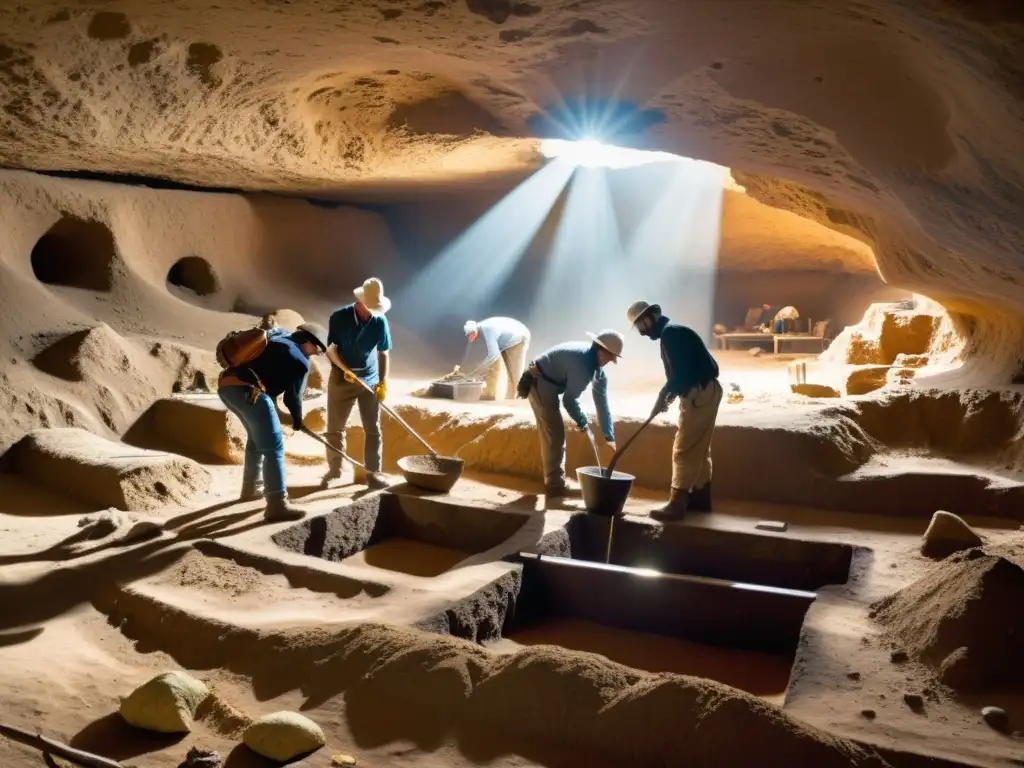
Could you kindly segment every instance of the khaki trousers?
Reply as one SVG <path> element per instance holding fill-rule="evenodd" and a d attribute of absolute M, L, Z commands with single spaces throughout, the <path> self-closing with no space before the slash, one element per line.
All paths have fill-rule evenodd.
<path fill-rule="evenodd" d="M 711 446 L 718 411 L 723 395 L 723 390 L 718 380 L 713 380 L 703 387 L 695 387 L 681 397 L 678 427 L 673 446 L 673 460 L 672 489 L 687 491 L 702 487 L 711 481 L 712 472 Z"/>
<path fill-rule="evenodd" d="M 565 471 L 565 427 L 557 399 L 552 402 L 545 402 L 541 397 L 535 385 L 527 398 L 535 415 L 540 445 L 546 489 L 556 489 L 566 486 Z"/>
<path fill-rule="evenodd" d="M 365 437 L 363 462 L 370 473 L 380 472 L 382 464 L 381 422 L 379 402 L 374 394 L 365 390 L 359 383 L 352 383 L 345 381 L 344 373 L 337 366 L 332 366 L 328 384 L 327 397 L 327 426 L 325 437 L 328 443 L 342 452 L 346 452 L 345 432 L 353 407 L 358 406 Z M 331 471 L 340 470 L 342 459 L 338 454 L 325 448 L 328 467 Z"/>
<path fill-rule="evenodd" d="M 482 395 L 484 399 L 506 400 L 515 398 L 518 382 L 526 366 L 526 356 L 529 345 L 529 338 L 502 351 L 500 357 L 494 360 L 488 371 Z M 503 373 L 508 375 L 503 377 Z"/>

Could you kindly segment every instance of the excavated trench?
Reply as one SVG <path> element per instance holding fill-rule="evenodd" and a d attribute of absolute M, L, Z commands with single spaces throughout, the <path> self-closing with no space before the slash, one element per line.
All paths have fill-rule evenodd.
<path fill-rule="evenodd" d="M 639 520 L 620 519 L 616 522 L 609 563 L 605 563 L 609 518 L 576 513 L 545 531 L 544 515 L 508 509 L 485 509 L 438 500 L 385 493 L 287 528 L 271 537 L 278 546 L 307 556 L 430 579 L 470 566 L 501 562 L 520 566 L 467 595 L 455 596 L 446 611 L 418 626 L 484 643 L 497 652 L 512 652 L 526 645 L 549 644 L 598 653 L 635 668 L 704 676 L 779 702 L 785 691 L 804 619 L 819 587 L 848 581 L 853 547 L 777 536 L 689 527 L 662 526 Z"/>

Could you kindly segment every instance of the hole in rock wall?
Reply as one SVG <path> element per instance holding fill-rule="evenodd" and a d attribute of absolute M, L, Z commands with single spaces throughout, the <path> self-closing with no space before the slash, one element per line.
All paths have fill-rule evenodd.
<path fill-rule="evenodd" d="M 199 296 L 207 296 L 218 292 L 220 288 L 219 282 L 213 269 L 209 262 L 199 256 L 189 256 L 178 260 L 169 270 L 167 276 L 167 283 L 190 291 Z"/>
<path fill-rule="evenodd" d="M 34 274 L 42 283 L 106 292 L 112 289 L 112 271 L 116 254 L 116 246 L 113 234 L 104 223 L 80 218 L 66 214 L 38 240 L 31 253 L 31 263 Z"/>

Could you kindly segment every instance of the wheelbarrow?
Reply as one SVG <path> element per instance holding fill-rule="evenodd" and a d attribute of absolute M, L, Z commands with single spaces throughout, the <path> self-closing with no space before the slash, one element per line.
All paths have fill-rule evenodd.
<path fill-rule="evenodd" d="M 385 403 L 380 402 L 381 408 L 404 428 L 427 449 L 429 455 L 412 455 L 403 457 L 396 462 L 405 479 L 409 484 L 427 490 L 445 493 L 449 491 L 460 478 L 464 467 L 464 460 L 456 457 L 441 456 L 399 415 Z M 357 376 L 343 362 L 338 366 L 367 391 L 376 396 L 374 390 Z M 339 362 L 332 360 L 335 364 Z"/>

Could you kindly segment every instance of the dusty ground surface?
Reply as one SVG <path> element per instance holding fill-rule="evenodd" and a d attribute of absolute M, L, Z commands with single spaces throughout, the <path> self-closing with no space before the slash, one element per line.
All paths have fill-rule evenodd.
<path fill-rule="evenodd" d="M 60 2 L 0 5 L 0 243 L 0 718 L 142 766 L 175 767 L 193 742 L 219 749 L 232 768 L 262 765 L 236 743 L 246 718 L 281 708 L 304 710 L 328 731 L 328 748 L 305 763 L 320 766 L 329 752 L 354 753 L 367 765 L 663 765 L 683 754 L 695 765 L 782 763 L 823 766 L 913 763 L 848 741 L 941 756 L 957 765 L 1020 765 L 1024 711 L 1018 694 L 955 695 L 917 661 L 893 663 L 891 642 L 869 615 L 869 606 L 935 567 L 915 552 L 929 515 L 940 507 L 967 516 L 993 551 L 1020 565 L 1024 514 L 1021 268 L 1023 18 L 1014 3 L 881 0 L 846 2 L 591 0 L 382 2 Z M 739 384 L 743 402 L 723 404 L 714 448 L 717 512 L 685 524 L 747 530 L 761 517 L 789 521 L 789 536 L 859 545 L 849 583 L 823 588 L 810 611 L 787 685 L 777 659 L 753 659 L 561 621 L 480 645 L 405 629 L 507 573 L 511 565 L 399 538 L 330 563 L 278 547 L 256 504 L 235 504 L 239 458 L 239 432 L 208 391 L 218 371 L 210 351 L 224 333 L 284 307 L 321 322 L 371 273 L 383 278 L 391 296 L 396 347 L 392 402 L 440 451 L 467 460 L 460 500 L 526 512 L 538 532 L 557 527 L 580 503 L 549 509 L 536 481 L 540 465 L 529 412 L 518 402 L 453 405 L 412 395 L 461 359 L 465 314 L 517 314 L 532 323 L 537 348 L 602 327 L 621 327 L 624 307 L 637 298 L 661 300 L 675 320 L 732 326 L 760 302 L 798 305 L 803 317 L 854 322 L 872 302 L 922 296 L 916 317 L 870 312 L 806 370 L 821 399 L 790 393 L 788 360 L 722 353 L 723 382 Z M 503 244 L 529 229 L 517 212 L 482 229 L 466 260 L 426 291 L 416 279 L 428 264 L 459 251 L 460 236 L 516 186 L 545 174 L 535 137 L 560 135 L 561 102 L 586 94 L 583 112 L 621 116 L 619 141 L 719 164 L 719 186 L 693 203 L 683 238 L 657 250 L 659 269 L 626 271 L 599 293 L 573 284 L 529 315 L 564 226 L 610 241 L 606 220 L 563 214 L 579 178 L 548 194 L 560 217 L 543 210 L 504 295 L 481 300 L 472 289 Z M 128 731 L 113 714 L 119 697 L 157 672 L 180 664 L 209 681 L 221 703 L 186 740 L 158 743 Z M 619 442 L 636 432 L 660 383 L 657 346 L 630 336 L 627 362 L 612 369 L 611 388 Z M 654 421 L 619 466 L 637 477 L 631 515 L 667 492 L 673 414 Z M 363 493 L 359 486 L 319 490 L 322 450 L 308 439 L 289 437 L 289 486 L 317 517 Z M 627 235 L 657 209 L 678 226 L 672 195 L 641 170 L 604 178 Z M 157 189 L 39 175 L 32 171 L 113 174 L 121 180 L 172 180 L 222 192 Z M 385 427 L 385 467 L 421 448 L 389 422 Z M 1004 706 L 1018 735 L 996 734 L 978 714 L 988 704 Z M 569 472 L 594 461 L 588 442 L 573 430 L 568 439 Z M 0 764 L 37 767 L 39 756 L 0 740 Z M 648 672 L 538 643 L 556 640 Z M 122 499 L 128 510 L 108 513 L 85 498 Z M 666 671 L 719 676 L 729 687 Z M 312 398 L 307 413 L 322 426 L 322 403 Z M 158 527 L 162 535 L 138 544 L 131 536 Z M 427 328 L 423 308 L 449 313 Z M 358 456 L 362 431 L 354 424 L 349 445 Z"/>

